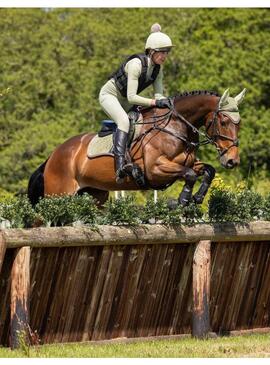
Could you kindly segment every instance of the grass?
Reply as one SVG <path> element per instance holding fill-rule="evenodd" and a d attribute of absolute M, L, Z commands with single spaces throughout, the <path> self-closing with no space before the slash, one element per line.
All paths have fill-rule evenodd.
<path fill-rule="evenodd" d="M 160 357 L 167 358 L 208 358 L 251 357 L 270 357 L 270 334 L 253 334 L 249 335 L 232 337 L 221 337 L 204 340 L 199 340 L 192 338 L 185 338 L 178 340 L 170 340 L 150 341 L 127 343 L 98 344 L 82 343 L 45 345 L 36 347 L 31 347 L 29 351 L 17 350 L 11 350 L 8 348 L 0 348 L 0 358 L 28 357 L 39 358 L 139 358 L 156 358 Z"/>

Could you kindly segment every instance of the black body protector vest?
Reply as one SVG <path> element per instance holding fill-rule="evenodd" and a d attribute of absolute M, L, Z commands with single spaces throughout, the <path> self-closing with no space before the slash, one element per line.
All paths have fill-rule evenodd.
<path fill-rule="evenodd" d="M 115 83 L 120 92 L 122 96 L 127 97 L 127 76 L 124 69 L 126 64 L 132 59 L 135 58 L 139 58 L 141 62 L 142 66 L 142 71 L 138 81 L 138 90 L 137 92 L 138 94 L 150 85 L 153 84 L 160 70 L 160 65 L 155 65 L 151 76 L 149 80 L 147 82 L 146 80 L 147 70 L 148 66 L 147 55 L 143 54 L 133 54 L 126 59 L 119 68 L 119 69 L 110 76 L 109 79 L 113 78 L 115 81 Z"/>

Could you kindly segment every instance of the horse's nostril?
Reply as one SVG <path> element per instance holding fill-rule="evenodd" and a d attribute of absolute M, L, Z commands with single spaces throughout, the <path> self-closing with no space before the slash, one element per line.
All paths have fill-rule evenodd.
<path fill-rule="evenodd" d="M 227 161 L 226 166 L 228 168 L 232 168 L 236 166 L 237 164 L 237 162 L 235 160 L 231 159 Z"/>

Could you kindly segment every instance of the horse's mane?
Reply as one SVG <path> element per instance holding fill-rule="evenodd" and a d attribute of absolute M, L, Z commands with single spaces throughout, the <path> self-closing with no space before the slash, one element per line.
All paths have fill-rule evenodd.
<path fill-rule="evenodd" d="M 221 95 L 214 91 L 202 90 L 194 90 L 192 91 L 186 91 L 179 93 L 176 94 L 172 97 L 177 99 L 190 96 L 205 95 L 221 97 L 219 96 Z M 155 107 L 149 106 L 151 107 L 143 107 L 143 110 L 142 108 L 141 112 L 144 116 L 147 112 L 154 113 Z"/>
<path fill-rule="evenodd" d="M 190 96 L 201 95 L 205 95 L 216 96 L 220 97 L 220 96 L 217 92 L 213 91 L 203 90 L 195 90 L 193 91 L 186 91 L 179 93 L 177 93 L 174 97 L 178 98 Z"/>

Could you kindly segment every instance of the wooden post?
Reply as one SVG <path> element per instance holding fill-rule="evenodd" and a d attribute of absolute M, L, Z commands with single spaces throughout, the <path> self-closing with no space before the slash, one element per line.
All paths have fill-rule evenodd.
<path fill-rule="evenodd" d="M 1 270 L 5 255 L 6 249 L 6 245 L 7 247 L 6 241 L 1 233 L 0 234 L 0 272 L 1 274 Z"/>
<path fill-rule="evenodd" d="M 29 300 L 30 278 L 30 247 L 26 246 L 21 248 L 16 251 L 16 256 L 13 263 L 11 275 L 11 316 L 10 339 L 10 343 L 12 349 L 20 347 L 20 340 L 24 341 L 24 343 L 28 344 L 30 343 L 29 310 Z"/>
<path fill-rule="evenodd" d="M 199 338 L 203 338 L 207 337 L 210 330 L 209 308 L 210 286 L 210 275 L 211 241 L 207 240 L 202 240 L 197 243 L 194 254 L 193 263 L 193 304 L 192 327 L 192 336 Z"/>

